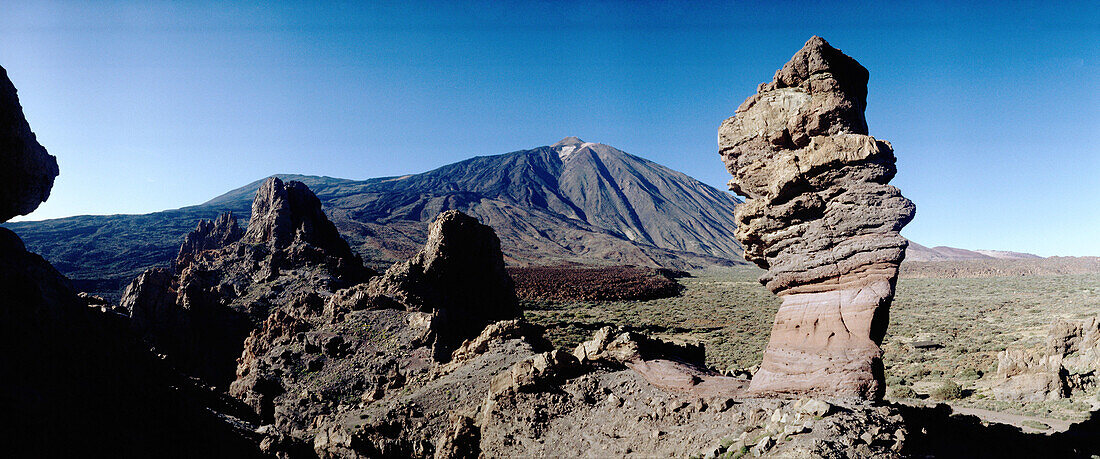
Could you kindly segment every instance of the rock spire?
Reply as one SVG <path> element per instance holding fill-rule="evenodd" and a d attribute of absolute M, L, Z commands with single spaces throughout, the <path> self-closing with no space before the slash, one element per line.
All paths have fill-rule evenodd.
<path fill-rule="evenodd" d="M 521 314 L 512 280 L 505 268 L 499 240 L 491 227 L 482 224 L 476 219 L 456 210 L 449 210 L 440 214 L 430 225 L 427 243 L 422 251 L 407 261 L 396 263 L 384 274 L 371 280 L 368 290 L 374 295 L 389 297 L 405 305 L 406 309 L 432 313 L 438 359 L 447 360 L 452 350 L 465 339 L 472 338 L 491 322 L 518 318 Z"/>
<path fill-rule="evenodd" d="M 886 330 L 898 269 L 908 242 L 898 233 L 914 216 L 915 206 L 889 183 L 895 174 L 895 158 L 890 143 L 869 136 L 864 116 L 868 70 L 815 35 L 776 73 L 772 82 L 763 84 L 719 128 L 719 148 L 722 159 L 731 175 L 730 190 L 750 198 L 735 211 L 738 225 L 735 235 L 745 248 L 745 258 L 768 270 L 759 281 L 783 299 L 761 367 L 752 380 L 749 391 L 765 394 L 817 392 L 832 395 L 880 398 L 885 388 L 880 345 Z"/>

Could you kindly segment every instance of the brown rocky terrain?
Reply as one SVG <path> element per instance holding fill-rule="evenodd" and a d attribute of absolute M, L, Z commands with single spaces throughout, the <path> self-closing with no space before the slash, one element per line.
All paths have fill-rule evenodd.
<path fill-rule="evenodd" d="M 784 300 L 762 368 L 721 373 L 708 365 L 706 346 L 648 335 L 622 325 L 602 325 L 577 345 L 554 346 L 540 326 L 525 321 L 500 238 L 492 227 L 455 209 L 434 212 L 419 251 L 380 274 L 367 269 L 322 208 L 322 199 L 304 183 L 271 178 L 256 187 L 245 230 L 230 213 L 199 223 L 164 266 L 145 270 L 127 288 L 120 306 L 93 295 L 76 293 L 70 282 L 7 229 L 0 230 L 0 365 L 9 370 L 0 380 L 6 457 L 529 457 L 533 456 L 922 457 L 1086 456 L 1098 451 L 1100 421 L 1094 417 L 1053 435 L 1028 434 L 1006 426 L 984 426 L 976 417 L 953 416 L 948 406 L 922 407 L 873 400 L 883 387 L 875 362 L 905 240 L 895 237 L 913 209 L 888 182 L 894 161 L 888 145 L 860 133 L 866 71 L 815 36 L 754 100 L 779 101 L 773 110 L 738 112 L 746 121 L 771 126 L 789 101 L 805 109 L 762 148 L 757 137 L 745 136 L 726 156 L 744 159 L 742 191 L 753 190 L 738 232 L 750 259 L 770 269 L 761 281 Z M 1100 328 L 1095 321 L 1055 323 L 1042 358 L 1004 354 L 1004 385 L 1030 374 L 1064 392 L 1092 386 Z M 793 308 L 839 332 L 838 319 L 848 335 L 816 341 L 825 330 L 796 331 Z M 601 148 L 568 139 L 554 150 L 561 162 L 580 154 L 600 159 Z M 661 236 L 633 217 L 615 224 L 654 240 Z M 596 270 L 595 288 L 622 280 Z M 788 371 L 807 362 L 822 377 Z M 564 284 L 585 276 L 569 271 L 553 282 Z M 618 202 L 601 195 L 586 202 L 596 206 Z M 770 153 L 811 164 L 771 161 Z M 805 332 L 810 346 L 789 338 Z M 21 153 L 1 150 L 0 159 Z M 624 282 L 640 280 L 633 271 Z"/>
<path fill-rule="evenodd" d="M 277 178 L 268 180 L 257 193 L 253 205 L 254 219 L 242 236 L 233 215 L 223 215 L 214 223 L 200 222 L 197 229 L 187 236 L 175 264 L 178 275 L 164 268 L 152 268 L 135 279 L 125 291 L 120 304 L 130 315 L 132 326 L 170 359 L 177 368 L 210 384 L 224 389 L 234 378 L 236 364 L 244 339 L 264 322 L 271 313 L 286 303 L 320 306 L 321 297 L 365 278 L 369 274 L 321 210 L 319 201 L 308 188 L 299 182 L 284 183 Z"/>
<path fill-rule="evenodd" d="M 1027 402 L 1055 400 L 1069 397 L 1075 393 L 1091 392 L 1097 385 L 1096 375 L 1100 370 L 1100 321 L 1095 317 L 1083 322 L 1059 320 L 1052 323 L 1048 332 L 1046 346 L 1035 349 L 1007 349 L 998 354 L 997 378 L 1001 380 L 993 389 L 993 394 L 998 400 L 1021 401 Z"/>
<path fill-rule="evenodd" d="M 868 71 L 816 35 L 778 72 L 772 82 L 763 84 L 719 129 L 720 153 L 732 177 L 730 189 L 751 199 L 737 207 L 737 237 L 745 249 L 746 259 L 769 271 L 759 280 L 783 299 L 760 370 L 754 377 L 751 390 L 758 393 L 799 393 L 814 392 L 879 398 L 884 390 L 880 345 L 886 330 L 897 274 L 908 241 L 897 232 L 914 217 L 914 205 L 888 184 L 896 172 L 890 143 L 868 136 L 864 117 Z"/>
<path fill-rule="evenodd" d="M 948 261 L 953 260 L 994 260 L 1041 259 L 1042 257 L 1032 254 L 1006 251 L 984 250 L 969 250 L 943 246 L 927 247 L 909 240 L 909 244 L 906 249 L 905 262 L 912 262 Z"/>
<path fill-rule="evenodd" d="M 1041 276 L 1079 274 L 1100 272 L 1100 257 L 1046 257 L 1048 258 L 999 259 L 976 259 L 929 261 L 907 261 L 902 264 L 900 276 L 908 278 L 958 278 L 1024 276 Z"/>

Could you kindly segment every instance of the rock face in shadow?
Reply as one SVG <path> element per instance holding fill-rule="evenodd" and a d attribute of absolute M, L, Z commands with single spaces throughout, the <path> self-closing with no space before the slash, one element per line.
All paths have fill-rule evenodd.
<path fill-rule="evenodd" d="M 124 292 L 121 304 L 130 314 L 132 326 L 158 348 L 178 369 L 224 390 L 236 377 L 237 358 L 241 355 L 245 338 L 254 330 L 261 327 L 271 313 L 284 304 L 304 301 L 320 308 L 320 295 L 328 295 L 339 289 L 365 280 L 370 274 L 324 214 L 319 201 L 305 185 L 292 181 L 285 184 L 276 177 L 265 182 L 257 193 L 248 230 L 242 234 L 232 214 L 223 214 L 214 222 L 200 222 L 196 230 L 187 236 L 175 264 L 175 273 L 163 268 L 151 268 L 133 281 Z"/>
<path fill-rule="evenodd" d="M 908 242 L 898 232 L 914 216 L 915 206 L 888 183 L 897 171 L 891 144 L 869 136 L 864 116 L 868 71 L 816 35 L 776 74 L 772 82 L 761 85 L 719 129 L 720 155 L 732 177 L 730 189 L 751 199 L 737 208 L 737 238 L 744 248 L 746 259 L 769 271 L 759 280 L 783 299 L 760 370 L 755 374 L 749 390 L 762 394 L 804 393 L 808 392 L 879 399 L 884 391 L 880 344 L 885 333 L 899 265 Z"/>
<path fill-rule="evenodd" d="M 223 456 L 258 457 L 256 435 L 237 426 L 242 423 L 234 414 L 249 415 L 229 399 L 201 390 L 155 357 L 129 329 L 126 318 L 100 298 L 76 293 L 70 281 L 39 256 L 26 250 L 23 241 L 8 228 L 0 228 L 0 350 L 0 367 L 5 370 L 0 382 L 0 421 L 6 457 L 140 457 L 156 456 L 201 457 Z M 58 170 L 55 160 L 38 144 L 22 113 L 14 88 L 0 67 L 0 221 L 31 212 L 47 198 Z M 163 280 L 154 273 L 148 282 Z"/>
<path fill-rule="evenodd" d="M 56 158 L 49 154 L 38 142 L 25 117 L 17 95 L 16 89 L 8 77 L 5 69 L 0 66 L 0 222 L 6 221 L 16 216 L 29 214 L 48 198 L 55 178 L 59 172 Z"/>
<path fill-rule="evenodd" d="M 436 356 L 441 360 L 448 360 L 451 352 L 472 331 L 477 332 L 492 322 L 517 318 L 521 313 L 512 280 L 505 269 L 500 243 L 493 229 L 458 211 L 442 212 L 430 226 L 428 240 L 423 250 L 407 261 L 395 264 L 383 275 L 372 280 L 368 288 L 369 294 L 391 298 L 404 305 L 408 310 L 432 313 L 436 341 Z"/>
<path fill-rule="evenodd" d="M 177 274 L 184 268 L 190 265 L 196 255 L 208 250 L 216 250 L 227 246 L 241 239 L 244 234 L 232 212 L 225 212 L 213 221 L 205 220 L 200 220 L 196 229 L 187 235 L 179 251 L 173 266 Z"/>

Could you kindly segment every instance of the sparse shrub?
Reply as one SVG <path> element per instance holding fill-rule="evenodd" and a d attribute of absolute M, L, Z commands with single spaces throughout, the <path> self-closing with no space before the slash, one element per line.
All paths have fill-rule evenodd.
<path fill-rule="evenodd" d="M 959 373 L 958 378 L 965 380 L 975 380 L 979 379 L 983 376 L 982 372 L 973 368 L 968 368 Z"/>
<path fill-rule="evenodd" d="M 1024 426 L 1029 427 L 1040 430 L 1046 430 L 1050 429 L 1050 426 L 1044 423 L 1038 421 L 1032 420 L 1025 420 L 1020 423 Z"/>
<path fill-rule="evenodd" d="M 890 376 L 886 378 L 886 383 L 887 387 L 901 386 L 909 383 L 903 378 L 899 376 Z"/>
<path fill-rule="evenodd" d="M 893 398 L 902 399 L 910 399 L 918 397 L 916 393 L 910 386 L 899 385 L 891 388 L 890 393 Z"/>
<path fill-rule="evenodd" d="M 930 395 L 935 398 L 941 400 L 955 400 L 963 398 L 963 393 L 962 389 L 958 384 L 951 380 L 945 380 L 941 385 L 932 391 Z"/>

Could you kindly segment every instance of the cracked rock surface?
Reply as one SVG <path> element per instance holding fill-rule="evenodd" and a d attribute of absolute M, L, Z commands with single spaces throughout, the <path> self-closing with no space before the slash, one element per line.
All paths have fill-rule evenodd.
<path fill-rule="evenodd" d="M 893 297 L 897 274 L 907 243 L 898 231 L 912 219 L 916 208 L 890 182 L 896 171 L 892 145 L 868 135 L 865 112 L 868 70 L 815 35 L 776 74 L 772 82 L 762 84 L 719 129 L 719 151 L 732 178 L 729 189 L 750 198 L 735 211 L 738 225 L 735 235 L 744 247 L 746 259 L 769 271 L 759 280 L 783 299 L 759 373 L 754 376 L 749 391 L 761 394 L 810 393 L 880 399 L 884 390 L 880 345 L 887 327 L 889 305 Z"/>

